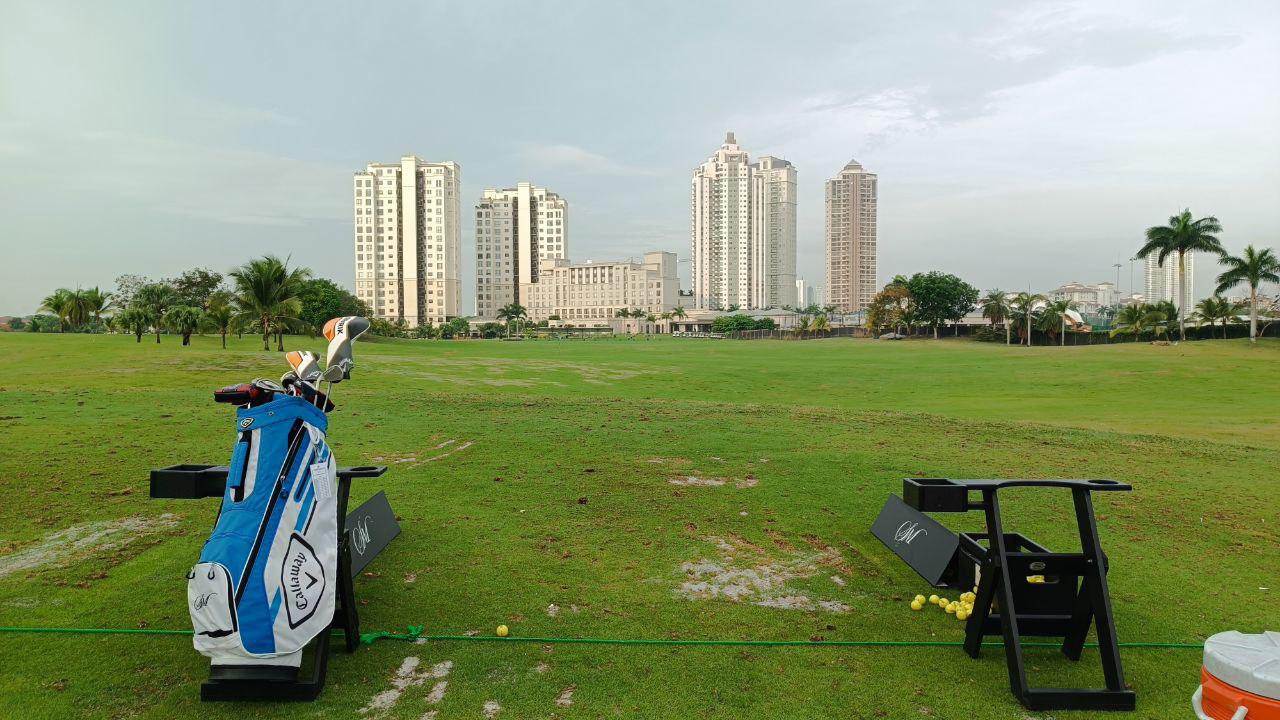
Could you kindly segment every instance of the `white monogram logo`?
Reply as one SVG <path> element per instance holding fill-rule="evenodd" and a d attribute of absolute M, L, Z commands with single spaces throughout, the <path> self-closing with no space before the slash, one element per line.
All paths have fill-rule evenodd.
<path fill-rule="evenodd" d="M 894 538 L 897 543 L 902 543 L 909 544 L 918 536 L 922 534 L 927 535 L 927 529 L 919 527 L 919 522 L 906 521 L 899 526 L 895 532 Z"/>
<path fill-rule="evenodd" d="M 357 522 L 355 527 L 352 532 L 352 536 L 353 548 L 357 554 L 363 556 L 371 537 L 368 525 L 371 520 L 370 516 L 366 515 Z"/>

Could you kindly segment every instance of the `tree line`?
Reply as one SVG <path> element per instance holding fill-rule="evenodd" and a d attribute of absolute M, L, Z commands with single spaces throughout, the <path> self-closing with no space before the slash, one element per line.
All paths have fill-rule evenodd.
<path fill-rule="evenodd" d="M 153 333 L 158 344 L 165 332 L 182 336 L 182 345 L 189 345 L 192 333 L 211 332 L 220 335 L 225 349 L 228 334 L 261 333 L 264 350 L 269 350 L 273 336 L 278 350 L 284 351 L 283 335 L 301 332 L 315 333 L 332 317 L 369 314 L 369 308 L 352 294 L 329 279 L 314 277 L 309 267 L 289 267 L 289 261 L 270 255 L 251 260 L 224 275 L 206 268 L 194 268 L 177 277 L 154 281 L 138 275 L 119 276 L 114 293 L 95 287 L 88 290 L 59 288 L 42 300 L 38 315 L 10 327 L 36 332 L 118 332 L 135 334 L 138 343 L 147 333 Z"/>
<path fill-rule="evenodd" d="M 1251 343 L 1257 340 L 1261 303 L 1260 287 L 1265 283 L 1280 283 L 1280 261 L 1272 249 L 1247 245 L 1239 256 L 1228 253 L 1217 236 L 1223 229 L 1216 216 L 1196 219 L 1188 209 L 1169 218 L 1167 224 L 1148 227 L 1135 258 L 1155 257 L 1159 266 L 1176 262 L 1177 298 L 1186 297 L 1186 258 L 1193 252 L 1213 255 L 1222 268 L 1213 295 L 1188 308 L 1169 300 L 1125 304 L 1115 310 L 1110 336 L 1167 338 L 1176 326 L 1179 339 L 1185 339 L 1187 322 L 1216 329 L 1220 325 L 1225 339 L 1228 325 L 1237 322 L 1240 313 L 1248 308 Z M 1030 346 L 1034 331 L 1064 345 L 1066 332 L 1078 328 L 1073 301 L 1027 292 L 1013 293 L 994 288 L 980 298 L 977 289 L 951 274 L 936 271 L 896 277 L 876 295 L 866 310 L 866 326 L 874 332 L 892 329 L 913 334 L 916 328 L 931 327 L 936 338 L 942 325 L 957 322 L 979 307 L 993 330 L 1002 326 L 1005 344 L 1012 344 L 1013 337 Z M 1225 291 L 1244 285 L 1248 290 L 1248 300 L 1238 303 L 1221 296 Z M 1280 307 L 1272 306 L 1267 320 L 1280 319 Z M 979 339 L 993 339 L 990 332 L 979 331 Z"/>

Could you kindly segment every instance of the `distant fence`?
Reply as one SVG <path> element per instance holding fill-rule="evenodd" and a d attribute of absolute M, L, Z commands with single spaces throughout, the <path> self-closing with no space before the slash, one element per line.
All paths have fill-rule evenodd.
<path fill-rule="evenodd" d="M 672 333 L 676 336 L 695 337 L 722 337 L 741 340 L 809 340 L 842 337 L 868 338 L 876 336 L 862 326 L 835 327 L 825 331 L 799 331 L 793 328 L 789 329 L 755 330 L 724 333 Z M 1089 332 L 1067 332 L 1065 338 L 1049 336 L 1039 332 L 1034 333 L 1031 344 L 1037 346 L 1057 346 L 1101 345 L 1146 342 L 1158 339 L 1148 332 L 1137 338 L 1132 335 L 1119 335 L 1113 338 L 1107 330 L 1097 330 Z M 965 337 L 1001 344 L 1005 343 L 1004 330 L 987 326 L 960 325 L 940 327 L 939 338 Z M 1187 328 L 1187 340 L 1223 339 L 1224 328 L 1204 326 L 1198 328 L 1189 324 Z M 1248 323 L 1228 325 L 1225 333 L 1228 339 L 1248 338 L 1249 333 Z M 1266 324 L 1259 322 L 1258 337 L 1280 337 L 1280 321 Z M 933 338 L 932 328 L 915 328 L 909 337 Z M 1175 340 L 1179 338 L 1178 329 L 1175 324 L 1162 339 Z M 1012 336 L 1012 344 L 1026 344 L 1026 339 Z M 983 331 L 990 333 L 991 337 L 981 337 Z M 905 327 L 897 331 L 906 335 Z"/>
<path fill-rule="evenodd" d="M 809 340 L 839 337 L 871 337 L 869 331 L 862 327 L 849 326 L 847 327 L 837 327 L 822 331 L 806 331 L 802 332 L 793 328 L 787 329 L 756 330 L 731 332 L 725 335 L 731 339 L 750 340 L 772 339 L 777 340 Z"/>

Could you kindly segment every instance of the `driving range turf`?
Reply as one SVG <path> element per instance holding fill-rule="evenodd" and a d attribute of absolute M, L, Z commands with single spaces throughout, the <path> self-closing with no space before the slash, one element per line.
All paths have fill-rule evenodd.
<path fill-rule="evenodd" d="M 1197 643 L 1218 630 L 1280 628 L 1280 343 L 1232 341 L 1032 349 L 958 341 L 883 342 L 837 339 L 806 342 L 612 339 L 584 341 L 359 342 L 353 379 L 337 387 L 329 437 L 340 464 L 389 464 L 385 477 L 355 483 L 353 505 L 383 488 L 401 519 L 403 533 L 355 584 L 365 632 L 423 625 L 427 634 L 488 636 L 502 622 L 518 637 L 686 639 L 960 641 L 964 625 L 934 607 L 912 613 L 907 601 L 930 589 L 868 532 L 873 518 L 904 477 L 1107 477 L 1132 482 L 1135 491 L 1095 497 L 1120 641 Z M 676 646 L 386 640 L 331 659 L 327 689 L 314 705 L 199 705 L 207 663 L 182 635 L 0 634 L 0 714 L 15 717 L 315 717 L 478 718 L 496 712 L 496 718 L 1089 718 L 1089 712 L 1027 713 L 1012 698 L 1000 647 L 972 661 L 958 647 Z M 147 470 L 180 462 L 226 463 L 234 438 L 233 410 L 211 402 L 212 388 L 285 371 L 284 358 L 248 336 L 221 350 L 218 339 L 145 338 L 12 333 L 0 337 L 0 626 L 188 629 L 185 580 L 214 519 L 217 501 L 150 500 Z M 1201 659 L 1198 650 L 1127 648 L 1121 652 L 1140 718 L 1187 717 Z M 1054 549 L 1078 547 L 1067 493 L 1024 489 L 1001 496 L 1007 525 Z M 1026 653 L 1034 685 L 1100 685 L 1096 651 L 1074 665 L 1050 647 Z M 956 529 L 981 529 L 978 516 L 938 516 Z M 395 674 L 410 656 L 420 659 L 419 672 L 397 682 Z M 286 338 L 286 347 L 321 349 L 321 339 Z"/>

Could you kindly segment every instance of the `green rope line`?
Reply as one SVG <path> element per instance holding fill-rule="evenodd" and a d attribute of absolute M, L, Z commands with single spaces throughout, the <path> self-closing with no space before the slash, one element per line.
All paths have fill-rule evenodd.
<path fill-rule="evenodd" d="M 360 640 L 363 645 L 371 645 L 379 640 L 419 641 L 521 642 L 525 643 L 671 646 L 822 646 L 845 647 L 962 647 L 965 643 L 958 641 L 938 641 L 918 640 L 898 641 L 876 640 L 765 640 L 705 639 L 664 639 L 521 637 L 500 637 L 489 635 L 423 635 L 424 626 L 408 626 L 405 634 L 382 631 L 361 634 Z M 0 633 L 65 634 L 192 635 L 193 630 L 105 628 L 34 627 L 0 627 Z M 1202 649 L 1203 644 L 1151 642 L 1123 642 L 1118 645 L 1123 648 L 1183 649 Z M 1022 647 L 1059 647 L 1061 643 L 1045 642 L 1023 642 Z M 988 640 L 982 646 L 999 647 L 1004 643 Z M 1086 647 L 1096 648 L 1098 643 L 1086 643 Z"/>

